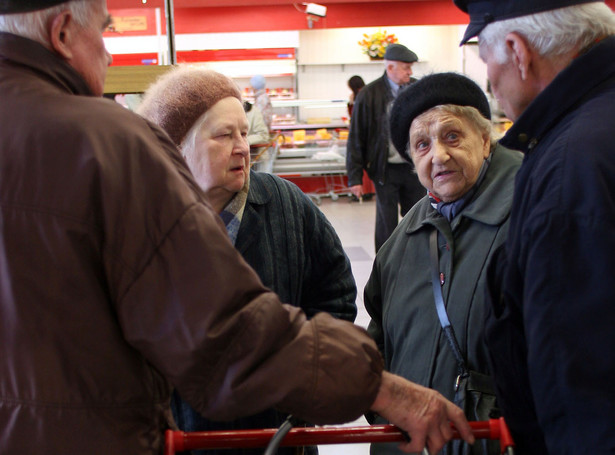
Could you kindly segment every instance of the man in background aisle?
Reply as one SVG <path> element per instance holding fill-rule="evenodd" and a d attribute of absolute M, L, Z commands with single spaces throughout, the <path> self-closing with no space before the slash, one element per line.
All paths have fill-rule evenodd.
<path fill-rule="evenodd" d="M 266 82 L 264 76 L 260 75 L 255 75 L 249 80 L 254 93 L 254 105 L 259 109 L 263 116 L 268 129 L 271 131 L 272 119 L 273 113 L 271 101 L 266 91 Z"/>
<path fill-rule="evenodd" d="M 516 178 L 508 240 L 490 265 L 489 276 L 491 302 L 486 337 L 500 405 L 521 454 L 615 454 L 615 333 L 613 329 L 615 292 L 611 277 L 615 266 L 615 166 L 615 13 L 602 2 L 582 0 L 455 0 L 456 4 L 471 16 L 462 44 L 478 35 L 480 57 L 487 65 L 487 72 L 493 91 L 509 118 L 515 122 L 500 144 L 526 153 Z"/>
<path fill-rule="evenodd" d="M 365 86 L 359 93 L 355 101 L 347 146 L 346 168 L 350 190 L 358 198 L 362 197 L 362 178 L 364 169 L 376 187 L 376 208 L 375 245 L 376 252 L 388 238 L 398 224 L 399 214 L 403 215 L 420 199 L 424 196 L 425 192 L 413 170 L 412 165 L 401 159 L 390 140 L 388 124 L 388 113 L 397 94 L 402 87 L 414 81 L 412 74 L 412 65 L 419 59 L 416 54 L 401 44 L 392 44 L 387 47 L 384 57 L 385 69 L 383 76 Z"/>

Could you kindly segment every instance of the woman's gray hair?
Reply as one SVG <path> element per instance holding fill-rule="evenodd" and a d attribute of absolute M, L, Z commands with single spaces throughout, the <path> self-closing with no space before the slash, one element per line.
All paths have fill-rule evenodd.
<path fill-rule="evenodd" d="M 534 49 L 543 57 L 558 57 L 575 49 L 585 49 L 600 38 L 615 34 L 615 14 L 604 2 L 595 2 L 566 7 L 525 16 L 494 22 L 485 27 L 479 36 L 479 46 L 490 50 L 494 58 L 498 63 L 503 64 L 509 60 L 510 56 L 505 44 L 505 38 L 508 33 L 515 32 L 525 37 Z"/>
<path fill-rule="evenodd" d="M 0 31 L 10 33 L 34 40 L 49 48 L 49 38 L 47 29 L 49 21 L 54 17 L 64 11 L 69 10 L 77 24 L 82 27 L 87 26 L 92 17 L 93 9 L 92 10 L 91 0 L 70 0 L 70 1 L 48 8 L 26 13 L 0 15 Z"/>

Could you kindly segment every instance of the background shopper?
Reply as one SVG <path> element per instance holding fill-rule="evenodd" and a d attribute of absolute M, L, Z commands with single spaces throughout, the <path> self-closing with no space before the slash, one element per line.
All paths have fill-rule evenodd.
<path fill-rule="evenodd" d="M 250 80 L 250 84 L 253 90 L 254 96 L 254 104 L 262 113 L 266 124 L 270 132 L 272 127 L 273 110 L 270 98 L 266 89 L 266 81 L 263 75 L 255 75 Z"/>
<path fill-rule="evenodd" d="M 388 126 L 388 114 L 393 101 L 402 87 L 412 82 L 412 64 L 418 60 L 416 54 L 401 44 L 390 44 L 386 50 L 384 58 L 385 72 L 382 77 L 368 84 L 359 92 L 353 110 L 347 144 L 346 168 L 348 177 L 348 184 L 351 191 L 357 198 L 361 198 L 363 194 L 362 178 L 364 169 L 374 183 L 376 192 L 375 250 L 379 250 L 398 224 L 400 213 L 402 217 L 424 194 L 424 190 L 420 184 L 410 164 L 402 160 L 391 143 Z"/>

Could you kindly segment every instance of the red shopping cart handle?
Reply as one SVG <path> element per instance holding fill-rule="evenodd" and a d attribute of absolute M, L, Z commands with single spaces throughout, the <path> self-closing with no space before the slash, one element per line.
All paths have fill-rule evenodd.
<path fill-rule="evenodd" d="M 350 427 L 301 427 L 291 429 L 281 442 L 279 446 L 297 446 L 336 444 L 403 442 L 407 440 L 406 434 L 398 428 L 392 425 L 374 425 L 372 426 Z M 167 430 L 165 436 L 165 455 L 173 455 L 177 451 L 200 449 L 248 448 L 266 447 L 278 429 L 262 429 L 255 430 L 187 432 Z M 500 440 L 501 453 L 505 453 L 509 448 L 515 447 L 504 418 L 475 422 L 469 422 L 476 439 L 489 439 Z M 459 433 L 453 427 L 454 439 L 460 439 Z"/>

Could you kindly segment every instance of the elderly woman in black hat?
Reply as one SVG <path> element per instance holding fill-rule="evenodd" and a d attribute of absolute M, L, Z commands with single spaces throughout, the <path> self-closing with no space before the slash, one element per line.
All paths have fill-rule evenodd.
<path fill-rule="evenodd" d="M 398 95 L 391 112 L 391 136 L 398 153 L 413 165 L 426 194 L 408 213 L 377 254 L 371 275 L 365 288 L 365 306 L 371 317 L 369 330 L 384 355 L 387 370 L 437 390 L 449 399 L 459 401 L 455 388 L 457 377 L 468 371 L 489 383 L 487 359 L 483 341 L 484 290 L 486 265 L 494 251 L 502 244 L 506 236 L 515 174 L 522 161 L 521 154 L 498 146 L 493 138 L 488 100 L 479 86 L 465 76 L 453 73 L 440 73 L 423 77 Z M 443 454 L 490 453 L 490 448 L 477 443 L 471 448 L 455 443 L 445 447 Z M 397 452 L 396 446 L 389 444 L 372 445 L 372 453 Z M 466 411 L 469 420 L 484 419 Z"/>

